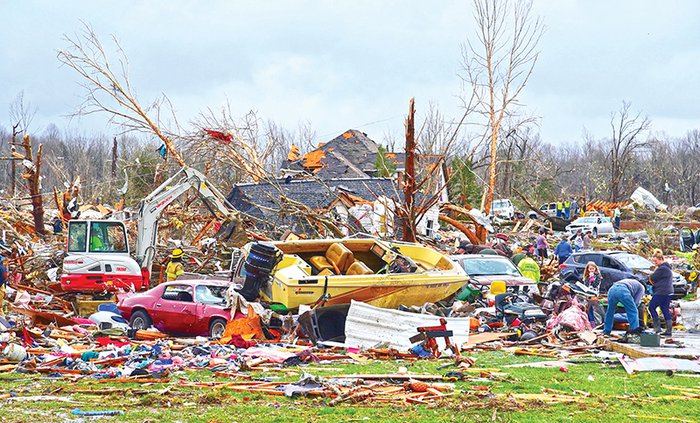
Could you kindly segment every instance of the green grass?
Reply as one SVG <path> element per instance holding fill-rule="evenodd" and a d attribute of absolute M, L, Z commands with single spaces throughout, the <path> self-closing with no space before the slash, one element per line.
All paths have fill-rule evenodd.
<path fill-rule="evenodd" d="M 700 409 L 700 399 L 658 399 L 662 396 L 682 394 L 665 386 L 700 388 L 700 379 L 680 376 L 669 377 L 662 373 L 646 373 L 630 376 L 618 365 L 587 363 L 569 366 L 566 373 L 557 368 L 503 368 L 503 365 L 542 360 L 537 357 L 516 356 L 504 351 L 473 354 L 478 368 L 500 368 L 508 375 L 501 381 L 469 381 L 457 382 L 454 396 L 435 405 L 411 405 L 400 403 L 379 403 L 370 401 L 329 407 L 327 398 L 289 398 L 211 388 L 174 388 L 164 395 L 155 392 L 170 385 L 158 384 L 143 386 L 138 384 L 98 383 L 89 379 L 72 382 L 46 379 L 39 375 L 5 374 L 0 376 L 0 394 L 14 393 L 20 396 L 51 395 L 68 398 L 75 403 L 55 401 L 4 401 L 0 411 L 0 422 L 37 422 L 66 421 L 72 419 L 70 411 L 77 407 L 87 410 L 117 409 L 124 411 L 124 415 L 99 420 L 139 422 L 149 421 L 156 422 L 217 422 L 358 421 L 410 422 L 415 421 L 506 421 L 530 422 L 541 421 L 563 422 L 568 421 L 632 421 L 630 415 L 672 418 L 696 420 Z M 437 369 L 450 362 L 446 360 L 425 360 L 412 363 L 401 361 L 374 361 L 363 365 L 334 363 L 304 367 L 307 372 L 325 377 L 353 373 L 394 373 L 401 366 L 407 366 L 410 372 L 443 374 L 455 368 Z M 549 405 L 533 401 L 520 401 L 508 398 L 507 394 L 542 394 L 546 388 L 570 394 L 575 390 L 590 393 L 584 403 Z M 207 370 L 182 372 L 171 377 L 171 385 L 179 378 L 189 381 L 217 381 Z M 298 380 L 298 375 L 269 372 L 254 373 L 254 377 L 266 377 L 289 381 Z M 101 395 L 70 393 L 80 389 L 91 389 L 96 392 L 130 388 L 132 392 Z M 473 389 L 476 384 L 492 387 L 490 392 Z M 629 396 L 631 399 L 617 399 L 613 396 Z"/>

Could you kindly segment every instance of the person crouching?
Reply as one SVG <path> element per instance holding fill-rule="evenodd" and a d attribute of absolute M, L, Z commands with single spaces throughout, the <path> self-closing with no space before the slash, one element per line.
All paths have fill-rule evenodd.
<path fill-rule="evenodd" d="M 615 309 L 618 303 L 622 303 L 626 313 L 629 324 L 629 329 L 628 334 L 637 334 L 642 333 L 639 324 L 639 316 L 638 307 L 641 302 L 645 292 L 645 287 L 638 281 L 634 279 L 623 279 L 614 283 L 608 291 L 608 306 L 605 318 L 603 335 L 611 335 L 614 322 Z"/>

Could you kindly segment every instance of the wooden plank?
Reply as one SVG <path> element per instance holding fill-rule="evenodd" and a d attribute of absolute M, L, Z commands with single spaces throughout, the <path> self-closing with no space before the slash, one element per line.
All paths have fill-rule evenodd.
<path fill-rule="evenodd" d="M 471 334 L 469 336 L 468 343 L 462 345 L 462 348 L 469 348 L 481 344 L 485 343 L 499 340 L 507 338 L 516 334 L 514 333 L 505 333 L 487 332 L 483 332 L 485 333 Z"/>
<path fill-rule="evenodd" d="M 651 357 L 651 355 L 638 350 L 629 345 L 616 342 L 611 342 L 609 345 L 612 351 L 625 354 L 626 355 L 633 358 L 640 358 Z"/>

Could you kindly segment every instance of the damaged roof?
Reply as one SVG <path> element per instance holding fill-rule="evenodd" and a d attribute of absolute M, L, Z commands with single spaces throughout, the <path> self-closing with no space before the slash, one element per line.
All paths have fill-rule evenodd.
<path fill-rule="evenodd" d="M 378 144 L 367 136 L 367 134 L 357 130 L 349 129 L 329 142 L 322 144 L 316 149 L 293 161 L 288 160 L 283 163 L 282 168 L 296 170 L 305 170 L 311 172 L 317 177 L 323 179 L 346 178 L 368 178 L 376 172 L 375 164 L 378 148 Z"/>
<path fill-rule="evenodd" d="M 349 129 L 329 142 L 320 144 L 318 148 L 300 157 L 298 151 L 298 147 L 293 145 L 287 160 L 284 161 L 281 167 L 283 169 L 309 172 L 319 179 L 354 178 L 369 178 L 377 175 L 376 161 L 379 145 L 364 133 L 353 129 Z M 438 164 L 442 156 L 430 154 L 426 155 L 416 154 L 416 170 L 420 173 L 432 168 Z M 405 171 L 405 152 L 387 152 L 386 157 L 397 166 L 397 171 Z"/>
<path fill-rule="evenodd" d="M 391 178 L 339 178 L 321 181 L 316 179 L 290 180 L 278 180 L 272 183 L 268 182 L 236 184 L 233 188 L 227 199 L 236 209 L 246 214 L 266 221 L 275 225 L 293 225 L 298 218 L 289 215 L 284 211 L 282 198 L 286 197 L 290 200 L 301 203 L 315 210 L 327 209 L 338 197 L 341 192 L 347 193 L 354 197 L 372 201 L 378 196 L 385 196 L 398 201 L 402 199 L 402 194 L 397 192 L 395 181 Z"/>

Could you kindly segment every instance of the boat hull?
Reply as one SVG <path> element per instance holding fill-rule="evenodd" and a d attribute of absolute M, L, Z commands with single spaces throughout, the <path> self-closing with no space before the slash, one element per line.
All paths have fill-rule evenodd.
<path fill-rule="evenodd" d="M 470 280 L 463 269 L 444 255 L 436 251 L 418 244 L 390 243 L 371 240 L 335 240 L 307 241 L 288 243 L 274 243 L 285 254 L 280 264 L 275 270 L 273 277 L 261 291 L 261 298 L 267 302 L 284 304 L 288 309 L 295 309 L 302 305 L 311 305 L 326 297 L 325 305 L 349 304 L 353 300 L 359 301 L 383 308 L 396 308 L 401 305 L 410 306 L 440 301 L 449 297 L 462 288 Z M 417 265 L 417 271 L 402 273 L 388 273 L 374 270 L 377 273 L 357 275 L 335 274 L 326 276 L 314 275 L 307 260 L 310 254 L 322 253 L 334 242 L 341 242 L 354 253 L 357 260 L 362 260 L 376 270 L 381 264 L 380 258 L 392 248 L 413 260 Z"/>
<path fill-rule="evenodd" d="M 381 277 L 377 275 L 365 275 L 353 277 L 343 276 L 329 276 L 327 283 L 325 278 L 320 278 L 315 281 L 286 280 L 276 277 L 262 294 L 263 299 L 267 301 L 284 304 L 287 308 L 293 309 L 305 304 L 314 304 L 325 295 L 329 296 L 326 305 L 346 304 L 353 300 L 359 301 L 383 308 L 396 308 L 402 305 L 409 306 L 416 305 L 420 306 L 428 302 L 435 302 L 445 299 L 461 289 L 468 280 L 467 276 L 461 276 L 452 274 L 423 276 L 410 274 Z M 353 280 L 343 280 L 348 278 Z"/>

